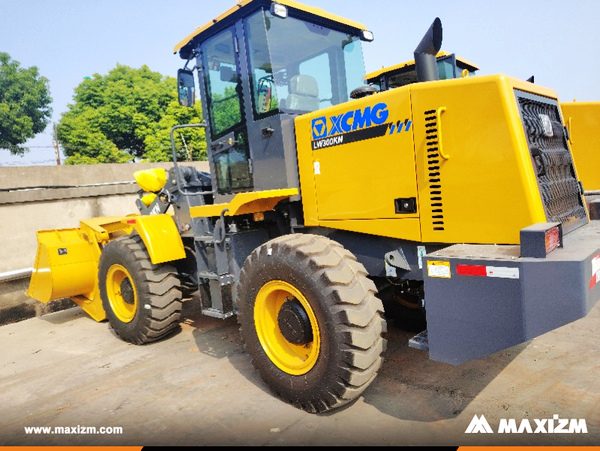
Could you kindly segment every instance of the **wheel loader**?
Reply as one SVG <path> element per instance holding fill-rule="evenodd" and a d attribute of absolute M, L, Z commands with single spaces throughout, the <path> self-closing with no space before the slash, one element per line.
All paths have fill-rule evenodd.
<path fill-rule="evenodd" d="M 432 360 L 457 365 L 523 342 L 585 316 L 600 297 L 600 228 L 590 222 L 562 123 L 556 92 L 503 74 L 439 80 L 435 57 L 442 40 L 441 20 L 436 19 L 415 50 L 418 82 L 380 93 L 364 83 L 363 44 L 373 40 L 373 34 L 361 24 L 291 0 L 243 0 L 185 38 L 173 49 L 186 62 L 177 74 L 180 104 L 194 105 L 196 74 L 206 123 L 175 126 L 170 139 L 184 127 L 205 127 L 209 154 L 210 174 L 179 164 L 174 151 L 172 169 L 137 172 L 135 177 L 142 191 L 136 215 L 81 220 L 81 228 L 38 232 L 39 247 L 28 295 L 43 302 L 69 296 L 97 321 L 106 320 L 122 340 L 141 345 L 167 336 L 179 323 L 182 301 L 197 289 L 203 314 L 224 319 L 236 314 L 245 348 L 266 385 L 283 400 L 309 412 L 323 412 L 356 400 L 375 378 L 386 350 L 384 300 L 391 298 L 424 312 L 427 325 L 408 345 L 427 351 Z"/>
<path fill-rule="evenodd" d="M 600 102 L 573 102 L 561 102 L 560 107 L 565 127 L 566 135 L 579 178 L 583 186 L 590 219 L 600 220 L 600 142 L 597 132 L 600 128 Z M 411 60 L 400 64 L 384 68 L 367 74 L 365 78 L 368 84 L 376 87 L 379 92 L 417 82 L 415 61 Z M 478 66 L 454 54 L 441 51 L 436 54 L 439 79 L 448 79 L 472 76 L 479 70 Z M 528 81 L 535 81 L 532 76 Z"/>
<path fill-rule="evenodd" d="M 597 134 L 600 129 L 600 102 L 580 102 L 574 101 L 561 103 L 561 108 L 569 136 L 569 142 L 573 155 L 574 162 L 584 187 L 590 218 L 596 220 L 600 220 L 600 141 Z"/>

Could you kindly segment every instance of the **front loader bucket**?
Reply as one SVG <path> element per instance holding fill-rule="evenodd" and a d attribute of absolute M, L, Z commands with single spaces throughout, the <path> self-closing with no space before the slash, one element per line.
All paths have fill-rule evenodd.
<path fill-rule="evenodd" d="M 62 298 L 71 298 L 87 312 L 96 322 L 105 319 L 105 315 L 97 288 L 97 264 L 100 252 L 98 244 L 79 229 L 62 229 L 41 231 L 37 232 L 38 247 L 34 269 L 32 274 L 29 288 L 26 295 L 43 303 Z"/>

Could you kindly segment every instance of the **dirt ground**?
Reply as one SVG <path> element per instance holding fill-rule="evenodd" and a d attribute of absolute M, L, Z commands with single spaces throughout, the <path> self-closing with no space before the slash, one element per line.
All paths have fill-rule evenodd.
<path fill-rule="evenodd" d="M 390 323 L 386 361 L 376 380 L 359 399 L 349 405 L 325 414 L 311 415 L 287 405 L 272 395 L 253 368 L 240 340 L 236 319 L 219 320 L 201 316 L 190 301 L 183 305 L 185 320 L 177 334 L 153 344 L 138 347 L 118 340 L 104 323 L 94 323 L 78 307 L 0 327 L 0 445 L 415 445 L 591 445 L 600 443 L 600 306 L 596 306 L 587 317 L 521 345 L 458 367 L 429 361 L 427 353 L 406 346 L 411 334 Z M 562 419 L 586 419 L 587 433 L 544 433 L 498 434 L 500 419 L 528 420 L 536 430 L 535 420 L 553 419 L 556 414 Z M 464 433 L 474 416 L 484 414 L 494 433 Z M 82 427 L 122 427 L 122 434 L 82 434 Z M 46 433 L 26 434 L 25 427 L 66 427 L 70 434 Z"/>

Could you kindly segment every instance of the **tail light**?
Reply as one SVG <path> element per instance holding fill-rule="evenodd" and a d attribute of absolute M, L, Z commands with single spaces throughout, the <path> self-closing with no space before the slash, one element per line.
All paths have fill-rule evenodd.
<path fill-rule="evenodd" d="M 520 230 L 521 248 L 521 257 L 545 258 L 546 256 L 557 248 L 563 246 L 563 238 L 562 223 L 539 223 Z"/>

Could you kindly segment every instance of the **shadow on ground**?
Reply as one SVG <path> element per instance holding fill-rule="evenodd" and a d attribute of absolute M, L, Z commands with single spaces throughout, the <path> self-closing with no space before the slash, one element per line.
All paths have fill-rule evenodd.
<path fill-rule="evenodd" d="M 388 346 L 384 355 L 385 361 L 376 379 L 362 395 L 364 402 L 374 407 L 383 413 L 398 419 L 414 421 L 431 422 L 457 417 L 469 404 L 528 344 L 521 344 L 479 360 L 461 365 L 457 367 L 429 360 L 427 352 L 409 348 L 408 341 L 415 333 L 403 329 L 392 321 L 388 321 Z M 236 370 L 264 392 L 271 396 L 275 396 L 260 378 L 258 371 L 254 370 L 250 363 L 250 356 L 245 353 L 239 333 L 239 326 L 235 316 L 224 320 L 202 316 L 198 303 L 193 301 L 184 303 L 183 323 L 195 328 L 192 333 L 198 351 L 218 359 L 227 357 Z M 340 410 L 332 411 L 320 415 L 328 416 Z M 341 408 L 351 408 L 353 403 Z"/>
<path fill-rule="evenodd" d="M 500 374 L 528 344 L 520 344 L 482 359 L 455 366 L 430 360 L 427 352 L 408 347 L 408 340 L 415 334 L 401 329 L 392 322 L 388 322 L 388 347 L 384 355 L 385 361 L 376 379 L 363 395 L 365 402 L 375 407 L 382 412 L 399 419 L 414 421 L 431 422 L 457 417 L 482 390 Z"/>

